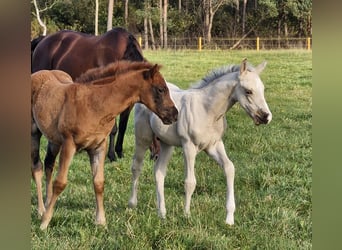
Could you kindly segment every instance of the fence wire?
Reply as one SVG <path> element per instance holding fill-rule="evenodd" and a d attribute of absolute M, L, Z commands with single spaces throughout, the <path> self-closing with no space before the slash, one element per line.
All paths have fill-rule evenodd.
<path fill-rule="evenodd" d="M 265 50 L 288 49 L 306 49 L 310 50 L 312 47 L 312 38 L 259 38 L 259 42 L 256 38 L 247 38 L 243 39 L 239 38 L 212 38 L 210 44 L 201 38 L 170 37 L 168 39 L 168 44 L 167 48 L 177 50 L 187 49 L 198 50 L 202 49 L 217 50 L 225 50 L 229 49 L 242 50 Z M 140 36 L 139 39 L 140 43 L 143 49 L 152 49 L 152 44 L 150 40 L 148 44 L 148 48 L 146 48 L 144 40 Z M 155 48 L 160 50 L 159 40 L 156 40 Z"/>

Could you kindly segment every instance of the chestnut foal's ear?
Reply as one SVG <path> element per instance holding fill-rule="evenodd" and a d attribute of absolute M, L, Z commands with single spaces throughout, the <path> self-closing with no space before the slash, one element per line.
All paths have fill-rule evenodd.
<path fill-rule="evenodd" d="M 153 78 L 154 74 L 158 72 L 160 68 L 161 67 L 157 64 L 156 63 L 153 67 L 148 70 L 143 72 L 145 80 L 146 79 Z"/>
<path fill-rule="evenodd" d="M 240 66 L 240 75 L 241 75 L 245 72 L 247 71 L 247 58 L 244 58 Z"/>

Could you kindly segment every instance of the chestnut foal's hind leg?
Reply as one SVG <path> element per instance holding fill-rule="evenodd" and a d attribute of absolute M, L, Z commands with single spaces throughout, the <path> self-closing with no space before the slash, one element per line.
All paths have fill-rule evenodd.
<path fill-rule="evenodd" d="M 35 125 L 36 124 L 32 124 L 31 133 L 31 157 L 32 163 L 31 170 L 32 176 L 34 179 L 36 186 L 37 191 L 38 213 L 38 217 L 42 216 L 45 211 L 44 203 L 43 201 L 42 186 L 43 168 L 39 153 L 40 145 L 40 139 L 42 135 L 41 133 Z"/>
<path fill-rule="evenodd" d="M 87 151 L 90 159 L 90 162 L 92 171 L 93 179 L 93 183 L 96 201 L 96 217 L 95 224 L 101 225 L 105 225 L 106 223 L 104 207 L 103 203 L 104 183 L 104 165 L 107 143 L 105 139 L 100 146 L 95 149 L 89 150 Z"/>
<path fill-rule="evenodd" d="M 48 142 L 47 151 L 46 156 L 44 162 L 45 169 L 46 183 L 46 194 L 45 207 L 47 207 L 51 200 L 53 190 L 52 181 L 52 175 L 55 163 L 55 161 L 60 149 L 60 145 L 57 145 L 50 142 Z"/>
<path fill-rule="evenodd" d="M 65 137 L 66 138 L 61 146 L 61 149 L 59 161 L 59 167 L 57 175 L 53 183 L 53 191 L 50 203 L 48 205 L 44 214 L 43 213 L 42 222 L 40 227 L 42 230 L 46 229 L 52 217 L 53 213 L 54 206 L 60 193 L 66 188 L 67 181 L 68 170 L 73 157 L 76 151 L 76 147 L 73 140 L 72 136 Z"/>

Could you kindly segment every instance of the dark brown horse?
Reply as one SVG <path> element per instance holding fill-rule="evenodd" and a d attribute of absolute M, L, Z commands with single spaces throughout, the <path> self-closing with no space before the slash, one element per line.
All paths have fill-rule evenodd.
<path fill-rule="evenodd" d="M 72 31 L 60 31 L 45 37 L 40 37 L 38 39 L 33 39 L 31 43 L 32 63 L 31 67 L 32 73 L 44 69 L 50 70 L 57 69 L 67 72 L 74 80 L 87 70 L 93 68 L 103 66 L 118 60 L 144 61 L 141 48 L 133 35 L 123 28 L 115 28 L 100 36 L 96 36 Z M 123 142 L 129 116 L 132 106 L 129 106 L 126 110 L 121 113 L 119 123 L 118 136 L 114 151 L 114 141 L 117 130 L 116 122 L 110 135 L 108 157 L 113 162 L 116 158 L 115 152 L 120 159 L 123 155 Z"/>
<path fill-rule="evenodd" d="M 96 199 L 96 224 L 105 224 L 105 214 L 103 204 L 104 178 L 104 163 L 107 145 L 107 138 L 115 122 L 115 117 L 128 107 L 137 102 L 143 103 L 160 117 L 164 124 L 170 124 L 176 121 L 178 113 L 171 98 L 165 81 L 159 71 L 159 66 L 144 62 L 119 61 L 102 68 L 97 68 L 90 70 L 79 78 L 80 83 L 73 83 L 71 78 L 67 73 L 57 70 L 41 70 L 31 75 L 31 143 L 32 175 L 37 185 L 38 205 L 38 212 L 42 217 L 41 229 L 46 229 L 53 215 L 53 209 L 59 195 L 67 185 L 67 178 L 69 166 L 75 153 L 81 150 L 86 150 L 89 156 L 93 177 L 93 182 Z M 57 175 L 52 185 L 52 171 L 46 171 L 47 194 L 45 208 L 43 203 L 41 181 L 43 174 L 42 164 L 39 156 L 40 138 L 42 134 L 48 139 L 53 162 L 60 151 L 59 166 Z"/>

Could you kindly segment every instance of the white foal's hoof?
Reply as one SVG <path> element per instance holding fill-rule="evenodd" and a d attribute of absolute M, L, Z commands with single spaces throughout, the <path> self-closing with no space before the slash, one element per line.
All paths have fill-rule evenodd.
<path fill-rule="evenodd" d="M 158 216 L 162 219 L 166 219 L 166 211 L 160 212 L 162 211 L 158 211 Z"/>
<path fill-rule="evenodd" d="M 137 204 L 137 201 L 129 200 L 128 205 L 128 207 L 133 209 L 136 208 Z"/>
<path fill-rule="evenodd" d="M 227 217 L 225 223 L 231 226 L 234 225 L 234 216 L 232 215 L 227 215 Z"/>
<path fill-rule="evenodd" d="M 190 218 L 191 216 L 191 215 L 190 211 L 186 211 L 185 210 L 184 215 L 186 218 Z"/>

